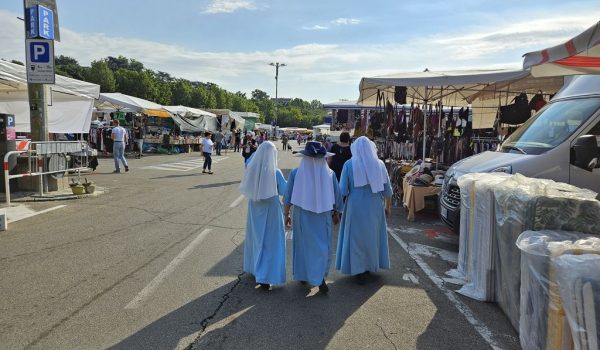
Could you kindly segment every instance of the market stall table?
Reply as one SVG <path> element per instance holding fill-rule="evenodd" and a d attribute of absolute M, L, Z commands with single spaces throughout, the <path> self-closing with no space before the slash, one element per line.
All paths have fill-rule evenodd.
<path fill-rule="evenodd" d="M 409 183 L 405 178 L 403 181 L 403 203 L 404 207 L 408 209 L 408 215 L 407 217 L 408 221 L 414 221 L 415 213 L 425 208 L 425 197 L 437 195 L 441 192 L 441 187 L 435 186 L 414 186 Z"/>

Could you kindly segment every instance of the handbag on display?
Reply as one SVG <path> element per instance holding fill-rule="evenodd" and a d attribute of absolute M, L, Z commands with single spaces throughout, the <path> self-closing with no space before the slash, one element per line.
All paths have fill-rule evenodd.
<path fill-rule="evenodd" d="M 504 124 L 515 125 L 521 124 L 528 120 L 531 116 L 531 109 L 530 111 L 527 95 L 526 93 L 521 93 L 513 99 L 514 103 L 504 106 L 499 106 L 499 116 L 500 122 Z"/>

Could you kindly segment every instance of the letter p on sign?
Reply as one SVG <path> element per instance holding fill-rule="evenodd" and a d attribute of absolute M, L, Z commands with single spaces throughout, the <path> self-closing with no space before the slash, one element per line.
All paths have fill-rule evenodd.
<path fill-rule="evenodd" d="M 50 63 L 50 52 L 49 43 L 43 42 L 37 42 L 31 44 L 30 48 L 30 52 L 31 62 L 38 63 Z"/>

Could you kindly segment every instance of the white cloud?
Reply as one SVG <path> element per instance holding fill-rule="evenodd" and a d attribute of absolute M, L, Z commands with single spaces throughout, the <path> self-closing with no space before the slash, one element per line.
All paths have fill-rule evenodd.
<path fill-rule="evenodd" d="M 314 31 L 319 31 L 326 30 L 330 29 L 326 26 L 316 25 L 312 26 L 308 26 L 302 27 L 303 30 Z"/>
<path fill-rule="evenodd" d="M 213 0 L 206 8 L 203 13 L 207 14 L 230 13 L 240 10 L 256 10 L 256 6 L 253 1 L 249 0 Z"/>
<path fill-rule="evenodd" d="M 360 23 L 361 21 L 362 20 L 351 18 L 338 18 L 330 22 L 336 25 L 355 25 Z"/>
<path fill-rule="evenodd" d="M 512 67 L 518 68 L 522 63 L 521 55 L 528 51 L 556 45 L 581 32 L 598 20 L 600 12 L 581 15 L 548 17 L 544 20 L 526 20 L 509 23 L 488 23 L 485 27 L 471 28 L 462 32 L 457 31 L 405 39 L 400 43 L 387 44 L 373 43 L 341 44 L 307 44 L 270 50 L 247 52 L 235 51 L 213 52 L 192 51 L 188 48 L 175 45 L 132 38 L 112 37 L 99 33 L 83 33 L 72 31 L 65 27 L 61 28 L 62 41 L 56 44 L 55 50 L 57 55 L 66 55 L 77 59 L 81 65 L 89 65 L 91 61 L 110 56 L 122 55 L 142 62 L 147 68 L 167 72 L 174 76 L 196 81 L 213 82 L 231 91 L 240 91 L 248 93 L 255 89 L 260 89 L 274 96 L 274 69 L 268 62 L 282 62 L 286 64 L 279 72 L 279 96 L 290 97 L 300 97 L 307 100 L 318 99 L 324 102 L 336 101 L 340 98 L 352 99 L 358 97 L 358 85 L 361 77 L 382 75 L 403 71 L 422 71 L 425 67 L 434 70 Z M 8 60 L 16 59 L 24 62 L 23 24 L 10 12 L 0 11 L 0 23 L 5 24 L 0 32 L 0 57 Z"/>

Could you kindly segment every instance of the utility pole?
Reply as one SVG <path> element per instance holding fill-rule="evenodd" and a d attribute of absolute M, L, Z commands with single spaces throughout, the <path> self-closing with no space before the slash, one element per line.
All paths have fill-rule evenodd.
<path fill-rule="evenodd" d="M 276 70 L 275 81 L 276 79 L 276 86 L 275 107 L 275 112 L 274 123 L 275 121 L 274 130 L 274 135 L 275 139 L 277 137 L 278 115 L 278 75 L 279 67 L 283 67 L 287 65 L 286 64 L 278 62 L 274 63 L 273 62 L 268 65 L 275 66 Z"/>

